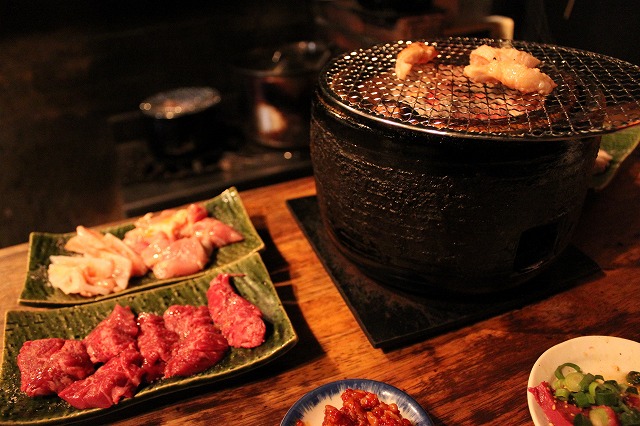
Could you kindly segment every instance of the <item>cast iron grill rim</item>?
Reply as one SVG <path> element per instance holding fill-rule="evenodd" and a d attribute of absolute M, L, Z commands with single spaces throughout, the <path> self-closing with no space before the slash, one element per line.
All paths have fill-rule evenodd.
<path fill-rule="evenodd" d="M 389 126 L 430 133 L 484 139 L 523 139 L 544 140 L 580 138 L 608 133 L 640 123 L 640 67 L 621 60 L 590 52 L 548 44 L 462 37 L 454 37 L 446 39 L 420 40 L 437 48 L 439 55 L 430 66 L 436 70 L 417 70 L 418 78 L 407 77 L 403 82 L 395 77 L 394 71 L 396 55 L 412 41 L 401 41 L 386 43 L 342 54 L 328 63 L 320 74 L 319 85 L 321 92 L 339 107 L 359 116 L 375 120 Z M 483 43 L 498 47 L 507 44 L 530 53 L 543 62 L 539 67 L 559 85 L 547 98 L 540 95 L 523 95 L 501 85 L 474 85 L 465 77 L 456 79 L 450 69 L 457 67 L 457 73 L 468 63 L 469 53 Z M 408 95 L 411 90 L 421 90 L 430 83 L 434 98 L 438 101 L 449 100 L 449 106 L 438 111 L 425 109 L 424 89 L 420 96 Z M 465 102 L 464 97 L 484 91 L 486 98 L 485 110 L 478 110 L 478 103 Z M 436 72 L 446 76 L 434 87 L 430 72 Z M 497 110 L 501 112 L 501 119 L 487 116 Z M 516 117 L 518 109 L 527 111 Z M 522 108 L 527 103 L 538 106 Z"/>

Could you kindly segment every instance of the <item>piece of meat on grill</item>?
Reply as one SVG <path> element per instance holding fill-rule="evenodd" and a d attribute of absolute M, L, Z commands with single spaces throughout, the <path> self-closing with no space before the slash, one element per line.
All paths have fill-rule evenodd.
<path fill-rule="evenodd" d="M 537 67 L 542 62 L 530 54 L 530 53 L 510 47 L 506 47 L 498 48 L 486 45 L 482 45 L 470 52 L 469 59 L 469 63 L 473 65 L 485 65 L 493 61 L 510 61 L 518 63 L 530 68 Z"/>
<path fill-rule="evenodd" d="M 436 58 L 439 53 L 433 46 L 420 42 L 413 42 L 399 52 L 396 59 L 395 72 L 398 79 L 404 80 L 411 70 L 414 65 L 423 64 L 427 63 Z"/>
<path fill-rule="evenodd" d="M 94 363 L 105 363 L 126 349 L 137 348 L 136 338 L 139 331 L 135 316 L 129 306 L 124 307 L 120 305 L 116 305 L 108 317 L 103 320 L 84 338 L 84 343 L 91 360 Z"/>
<path fill-rule="evenodd" d="M 209 312 L 214 322 L 220 329 L 223 335 L 232 347 L 252 348 L 260 345 L 264 342 L 266 329 L 260 309 L 236 293 L 230 283 L 231 274 L 219 274 L 210 283 L 210 287 L 207 292 L 207 296 Z"/>
<path fill-rule="evenodd" d="M 124 350 L 97 369 L 95 373 L 82 380 L 76 381 L 57 394 L 74 407 L 79 409 L 98 408 L 107 408 L 117 403 L 124 398 L 133 396 L 142 381 L 143 372 L 142 367 L 143 357 L 137 350 L 129 348 Z"/>
<path fill-rule="evenodd" d="M 174 346 L 179 339 L 178 334 L 166 328 L 163 317 L 155 314 L 144 312 L 138 315 L 138 322 L 140 330 L 137 340 L 139 350 L 144 359 L 143 365 L 144 377 L 147 382 L 151 382 L 164 376 L 166 364 L 171 358 L 172 351 Z"/>
<path fill-rule="evenodd" d="M 529 68 L 521 64 L 504 61 L 494 61 L 485 65 L 467 65 L 464 70 L 466 76 L 476 83 L 501 83 L 508 87 L 515 89 L 523 93 L 537 93 L 543 95 L 549 95 L 557 85 L 553 81 L 548 75 L 542 72 L 537 68 Z"/>
<path fill-rule="evenodd" d="M 218 329 L 213 323 L 206 306 L 195 307 L 190 305 L 173 305 L 166 310 L 163 315 L 166 328 L 177 334 L 179 339 L 172 348 L 171 358 L 167 361 L 164 374 L 166 378 L 177 376 L 189 376 L 204 371 L 219 362 L 225 355 L 229 349 L 229 345 Z"/>
<path fill-rule="evenodd" d="M 523 93 L 537 93 L 541 95 L 549 95 L 557 85 L 549 76 L 536 68 L 541 62 L 528 53 L 512 48 L 495 48 L 483 45 L 470 52 L 469 63 L 464 69 L 464 75 L 474 82 L 482 84 L 487 83 L 494 84 L 501 83 L 510 88 L 515 89 Z"/>
<path fill-rule="evenodd" d="M 17 364 L 21 373 L 21 390 L 31 397 L 58 393 L 74 382 L 85 378 L 94 372 L 94 366 L 89 357 L 82 341 L 76 340 L 68 340 L 60 338 L 47 338 L 24 342 L 17 357 Z"/>

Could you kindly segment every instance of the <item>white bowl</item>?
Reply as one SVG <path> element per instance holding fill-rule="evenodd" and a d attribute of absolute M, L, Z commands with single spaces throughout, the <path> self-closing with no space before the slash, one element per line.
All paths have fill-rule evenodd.
<path fill-rule="evenodd" d="M 583 371 L 595 374 L 600 374 L 606 379 L 611 379 L 619 381 L 624 381 L 626 375 L 630 370 L 640 371 L 640 343 L 622 338 L 607 336 L 584 336 L 565 341 L 550 348 L 541 355 L 534 365 L 529 376 L 528 387 L 535 387 L 543 381 L 552 382 L 554 378 L 554 372 L 559 365 L 569 362 L 577 364 Z M 536 426 L 548 426 L 548 420 L 531 393 L 527 391 L 527 397 L 530 414 Z"/>
<path fill-rule="evenodd" d="M 341 395 L 347 388 L 362 390 L 376 394 L 380 401 L 387 403 L 396 403 L 402 416 L 410 421 L 416 426 L 434 426 L 427 413 L 414 399 L 404 392 L 386 383 L 365 379 L 346 379 L 325 384 L 309 392 L 297 401 L 286 414 L 280 425 L 285 426 L 294 426 L 298 419 L 302 420 L 306 425 L 319 426 L 323 422 L 325 406 L 329 404 L 339 409 L 343 406 Z"/>

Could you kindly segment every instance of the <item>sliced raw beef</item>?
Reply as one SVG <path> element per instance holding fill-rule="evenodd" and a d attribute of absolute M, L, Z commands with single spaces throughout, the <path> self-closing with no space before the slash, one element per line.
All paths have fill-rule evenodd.
<path fill-rule="evenodd" d="M 165 377 L 188 376 L 201 372 L 214 365 L 224 357 L 230 346 L 217 328 L 213 324 L 206 306 L 195 307 L 174 305 L 168 308 L 163 315 L 166 328 L 178 334 L 179 340 L 173 348 L 171 359 L 167 362 L 165 370 Z"/>
<path fill-rule="evenodd" d="M 58 395 L 74 407 L 79 409 L 96 408 L 107 408 L 117 403 L 123 398 L 133 396 L 141 382 L 143 373 L 142 366 L 143 358 L 137 350 L 129 348 L 121 352 L 102 366 L 92 375 L 82 380 L 77 381 L 68 386 L 62 391 Z"/>
<path fill-rule="evenodd" d="M 208 306 L 211 317 L 229 343 L 233 347 L 252 348 L 261 345 L 264 341 L 266 328 L 259 308 L 237 294 L 230 285 L 230 274 L 220 274 L 211 281 L 209 290 L 207 292 Z"/>
<path fill-rule="evenodd" d="M 138 323 L 140 328 L 140 332 L 138 336 L 138 347 L 140 352 L 144 359 L 143 368 L 146 382 L 150 382 L 163 377 L 167 361 L 170 360 L 173 347 L 178 340 L 178 334 L 167 329 L 162 316 L 149 313 L 142 313 L 138 315 Z"/>
<path fill-rule="evenodd" d="M 137 349 L 136 340 L 138 332 L 138 326 L 134 315 L 129 307 L 123 307 L 117 304 L 110 315 L 100 323 L 85 337 L 84 341 L 89 355 L 93 363 L 105 363 L 126 349 Z"/>
<path fill-rule="evenodd" d="M 21 390 L 31 397 L 58 393 L 72 383 L 88 376 L 94 372 L 94 367 L 87 353 L 85 346 L 82 341 L 60 339 L 62 338 L 47 338 L 25 342 L 21 348 L 17 358 L 17 363 L 21 373 Z"/>

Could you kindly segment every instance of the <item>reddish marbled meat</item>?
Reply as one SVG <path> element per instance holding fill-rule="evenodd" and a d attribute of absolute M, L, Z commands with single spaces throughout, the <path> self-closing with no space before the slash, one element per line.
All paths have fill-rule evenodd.
<path fill-rule="evenodd" d="M 48 338 L 24 342 L 17 357 L 17 363 L 21 373 L 21 390 L 31 397 L 58 393 L 74 382 L 85 378 L 94 372 L 94 367 L 87 353 L 83 341 L 60 339 L 62 338 Z"/>
<path fill-rule="evenodd" d="M 163 377 L 167 361 L 170 360 L 173 347 L 179 338 L 177 333 L 169 330 L 165 327 L 164 320 L 162 316 L 149 313 L 142 313 L 138 315 L 138 322 L 140 329 L 137 341 L 139 350 L 144 359 L 143 368 L 145 375 L 145 381 L 151 382 L 159 378 Z"/>
<path fill-rule="evenodd" d="M 263 344 L 266 331 L 266 327 L 260 309 L 237 294 L 231 286 L 229 274 L 220 274 L 211 281 L 207 294 L 209 312 L 214 322 L 220 329 L 223 335 L 232 347 L 253 348 Z"/>
<path fill-rule="evenodd" d="M 88 353 L 93 363 L 105 363 L 124 350 L 132 348 L 137 349 L 136 340 L 138 332 L 138 328 L 135 317 L 130 308 L 116 305 L 110 315 L 100 323 L 85 337 L 84 342 Z"/>
<path fill-rule="evenodd" d="M 376 394 L 362 390 L 356 389 L 346 389 L 341 396 L 343 403 L 343 407 L 339 409 L 330 405 L 325 406 L 325 415 L 323 421 L 322 426 L 368 426 L 374 424 L 380 426 L 412 426 L 412 423 L 407 419 L 403 418 L 398 408 L 397 404 L 393 403 L 388 404 L 379 400 Z"/>
<path fill-rule="evenodd" d="M 102 366 L 92 375 L 82 380 L 77 381 L 68 386 L 62 391 L 58 395 L 74 407 L 79 409 L 98 408 L 107 408 L 117 403 L 125 397 L 132 397 L 142 381 L 142 367 L 143 358 L 137 350 L 128 348 L 118 354 Z"/>
<path fill-rule="evenodd" d="M 165 377 L 184 376 L 189 376 L 203 371 L 214 365 L 222 359 L 229 349 L 229 345 L 218 329 L 214 326 L 206 306 L 195 307 L 174 305 L 168 308 L 163 315 L 166 329 L 176 332 L 180 339 L 173 347 L 171 357 L 166 364 Z"/>
<path fill-rule="evenodd" d="M 555 426 L 573 426 L 573 420 L 578 413 L 585 413 L 585 411 L 570 403 L 557 400 L 552 393 L 549 384 L 546 382 L 541 382 L 537 387 L 529 387 L 528 390 L 534 397 L 536 401 L 546 415 L 549 422 Z"/>

